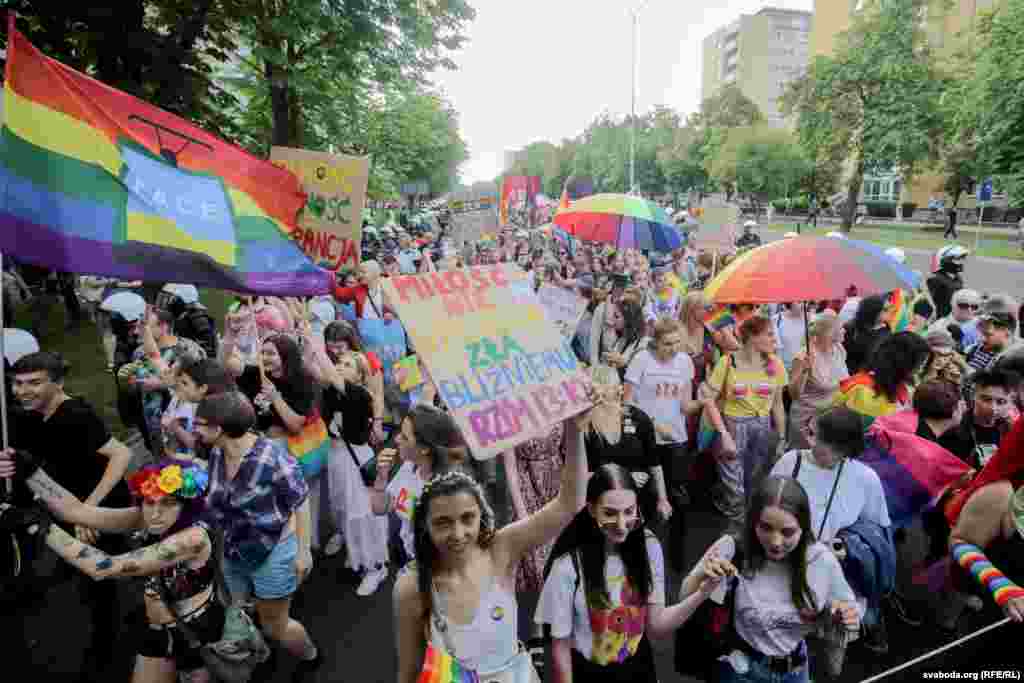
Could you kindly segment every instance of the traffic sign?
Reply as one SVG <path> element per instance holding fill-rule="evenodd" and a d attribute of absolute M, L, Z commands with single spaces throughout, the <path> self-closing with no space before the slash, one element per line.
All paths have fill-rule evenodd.
<path fill-rule="evenodd" d="M 992 200 L 993 190 L 993 182 L 991 178 L 983 180 L 985 181 L 978 185 L 977 192 L 977 201 L 982 202 L 989 202 Z"/>

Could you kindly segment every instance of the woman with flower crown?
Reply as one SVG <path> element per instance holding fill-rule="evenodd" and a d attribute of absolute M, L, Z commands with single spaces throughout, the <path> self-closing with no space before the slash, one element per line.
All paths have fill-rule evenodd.
<path fill-rule="evenodd" d="M 127 508 L 102 508 L 84 504 L 53 480 L 25 451 L 6 451 L 0 455 L 0 472 L 9 473 L 14 459 L 17 474 L 58 519 L 111 533 L 140 534 L 149 543 L 128 554 L 111 556 L 73 537 L 55 524 L 47 524 L 45 542 L 63 559 L 95 580 L 143 577 L 146 622 L 134 625 L 137 653 L 132 683 L 172 683 L 178 675 L 192 683 L 205 683 L 212 680 L 197 647 L 191 647 L 174 614 L 180 615 L 203 644 L 220 640 L 224 624 L 224 608 L 214 595 L 214 550 L 209 528 L 201 520 L 208 481 L 206 470 L 193 461 L 168 458 L 139 470 L 129 478 L 129 486 L 139 505 Z M 173 608 L 165 602 L 168 598 L 173 601 Z"/>

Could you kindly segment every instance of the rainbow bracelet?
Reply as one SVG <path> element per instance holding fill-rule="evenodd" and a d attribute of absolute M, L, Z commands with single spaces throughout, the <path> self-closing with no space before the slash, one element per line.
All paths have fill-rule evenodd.
<path fill-rule="evenodd" d="M 962 568 L 970 573 L 981 585 L 989 590 L 998 606 L 1002 607 L 1011 600 L 1018 598 L 1024 598 L 1024 588 L 1019 587 L 1011 581 L 997 568 L 990 562 L 982 550 L 973 544 L 965 543 L 957 543 L 952 548 L 952 554 L 954 559 Z"/>

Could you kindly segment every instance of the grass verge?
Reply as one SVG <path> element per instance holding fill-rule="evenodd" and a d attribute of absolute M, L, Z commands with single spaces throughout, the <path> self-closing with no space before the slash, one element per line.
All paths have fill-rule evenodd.
<path fill-rule="evenodd" d="M 929 250 L 934 250 L 951 243 L 942 237 L 943 228 L 939 226 L 924 226 L 892 224 L 855 226 L 850 234 L 852 238 L 874 243 L 882 246 Z M 976 226 L 970 226 L 966 229 L 959 229 L 959 238 L 957 242 L 980 256 L 1018 260 L 1024 260 L 1024 252 L 1015 238 L 1003 232 L 998 233 L 982 231 L 979 242 L 979 247 L 975 249 L 976 235 Z M 823 235 L 833 231 L 838 231 L 838 226 L 823 225 L 813 229 L 805 225 L 800 230 L 801 234 Z M 783 232 L 795 231 L 795 224 L 778 223 L 768 226 L 769 230 Z"/>
<path fill-rule="evenodd" d="M 99 333 L 94 323 L 87 320 L 77 327 L 66 331 L 67 313 L 61 298 L 49 296 L 39 306 L 41 335 L 38 341 L 42 349 L 61 353 L 71 367 L 65 383 L 66 390 L 70 395 L 81 397 L 90 403 L 118 439 L 125 439 L 131 430 L 121 422 L 116 405 L 117 394 L 114 376 L 107 372 Z M 201 301 L 206 305 L 217 324 L 221 327 L 231 295 L 219 290 L 201 290 Z M 32 309 L 28 306 L 23 306 L 16 312 L 13 323 L 5 321 L 8 326 L 32 330 Z"/>

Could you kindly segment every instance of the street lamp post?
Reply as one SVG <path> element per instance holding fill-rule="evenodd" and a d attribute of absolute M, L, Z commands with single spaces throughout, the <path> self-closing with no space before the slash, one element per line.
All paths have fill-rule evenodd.
<path fill-rule="evenodd" d="M 637 60 L 637 29 L 639 13 L 651 0 L 644 0 L 635 9 L 631 10 L 632 20 L 632 41 L 631 100 L 631 127 L 630 150 L 630 185 L 629 192 L 632 193 L 636 189 L 635 178 L 636 126 L 636 82 Z"/>

